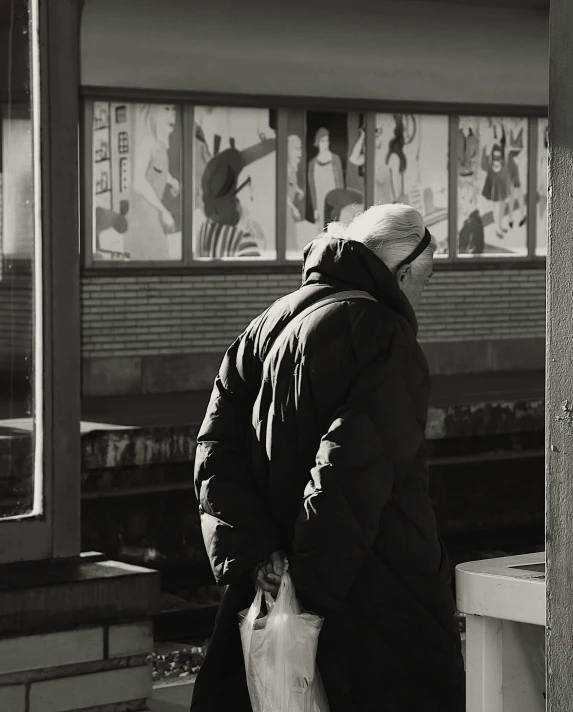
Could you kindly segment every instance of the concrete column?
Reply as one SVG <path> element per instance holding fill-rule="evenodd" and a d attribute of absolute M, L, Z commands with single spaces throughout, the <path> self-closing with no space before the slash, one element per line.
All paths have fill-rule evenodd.
<path fill-rule="evenodd" d="M 573 313 L 573 0 L 551 0 L 550 29 L 550 78 L 549 232 L 547 266 L 547 353 L 546 408 L 547 604 L 547 674 L 548 712 L 573 712 Z"/>

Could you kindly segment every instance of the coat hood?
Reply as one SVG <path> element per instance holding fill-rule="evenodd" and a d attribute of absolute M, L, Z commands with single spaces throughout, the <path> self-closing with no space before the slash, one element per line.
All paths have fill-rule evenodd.
<path fill-rule="evenodd" d="M 314 284 L 331 284 L 342 289 L 358 289 L 370 293 L 386 306 L 405 318 L 417 334 L 417 320 L 413 309 L 407 298 L 401 290 L 395 277 L 384 263 L 368 248 L 358 241 L 320 236 L 314 240 L 305 248 L 303 266 L 303 285 Z"/>

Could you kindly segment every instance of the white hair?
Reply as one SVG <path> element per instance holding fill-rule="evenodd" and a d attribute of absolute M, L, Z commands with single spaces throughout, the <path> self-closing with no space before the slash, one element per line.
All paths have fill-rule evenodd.
<path fill-rule="evenodd" d="M 327 225 L 326 237 L 335 237 L 361 242 L 383 261 L 390 270 L 394 271 L 400 262 L 411 254 L 424 236 L 425 228 L 421 214 L 410 206 L 403 204 L 385 204 L 373 206 L 359 214 L 346 225 L 335 222 Z M 437 246 L 436 240 L 433 236 L 430 244 L 418 258 L 412 263 L 411 268 L 414 275 L 422 273 L 431 262 Z"/>

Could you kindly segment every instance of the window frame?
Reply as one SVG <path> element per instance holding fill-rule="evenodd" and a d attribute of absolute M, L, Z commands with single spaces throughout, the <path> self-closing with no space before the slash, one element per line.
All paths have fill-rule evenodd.
<path fill-rule="evenodd" d="M 369 101 L 287 96 L 258 96 L 201 92 L 182 92 L 163 90 L 140 90 L 133 88 L 86 86 L 81 89 L 83 111 L 82 174 L 84 181 L 82 192 L 83 211 L 82 268 L 92 276 L 130 275 L 211 274 L 299 272 L 300 260 L 286 259 L 285 250 L 286 200 L 286 114 L 291 110 L 310 111 L 357 112 L 365 114 L 368 155 L 373 155 L 376 114 L 396 112 L 447 116 L 449 121 L 449 194 L 448 198 L 449 254 L 435 259 L 435 270 L 537 269 L 545 267 L 545 256 L 535 254 L 536 221 L 527 221 L 527 255 L 492 255 L 460 256 L 457 252 L 457 151 L 456 130 L 460 116 L 522 117 L 528 120 L 528 215 L 535 214 L 537 186 L 537 120 L 547 116 L 547 107 L 531 105 L 484 105 L 435 103 L 404 101 Z M 181 188 L 184 203 L 182 228 L 183 262 L 129 262 L 92 259 L 91 117 L 90 105 L 97 100 L 109 101 L 174 103 L 178 105 L 187 119 L 182 128 L 183 175 Z M 273 260 L 244 259 L 230 260 L 194 260 L 192 256 L 192 229 L 186 229 L 192 219 L 192 200 L 185 201 L 185 176 L 190 174 L 193 181 L 193 107 L 198 105 L 244 108 L 261 108 L 277 111 L 277 174 L 276 187 L 277 225 L 277 258 Z M 371 205 L 374 193 L 374 160 L 367 160 L 365 171 L 365 197 L 367 205 Z M 190 181 L 187 190 L 194 191 Z"/>
<path fill-rule="evenodd" d="M 35 439 L 40 447 L 35 449 L 41 460 L 35 465 L 42 468 L 43 510 L 42 515 L 0 519 L 0 564 L 19 561 L 78 556 L 80 552 L 80 451 L 80 311 L 78 225 L 78 154 L 69 148 L 78 145 L 79 23 L 81 4 L 73 0 L 29 0 L 31 51 L 32 121 L 34 140 L 36 198 L 41 196 L 35 212 L 40 224 L 35 226 L 34 289 L 35 351 L 43 353 L 37 368 L 34 364 L 34 414 L 37 425 Z"/>

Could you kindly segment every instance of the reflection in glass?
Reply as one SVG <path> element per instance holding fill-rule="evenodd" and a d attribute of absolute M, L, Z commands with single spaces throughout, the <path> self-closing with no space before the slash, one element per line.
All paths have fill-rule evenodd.
<path fill-rule="evenodd" d="M 378 114 L 376 118 L 375 186 L 374 199 L 376 205 L 397 202 L 409 204 L 421 213 L 426 224 L 438 241 L 437 255 L 448 255 L 448 182 L 449 122 L 447 116 L 400 114 Z"/>
<path fill-rule="evenodd" d="M 193 226 L 193 254 L 195 259 L 275 259 L 277 254 L 276 241 L 276 113 L 268 110 L 244 108 L 195 106 L 194 170 L 195 184 Z"/>
<path fill-rule="evenodd" d="M 548 226 L 547 205 L 548 197 L 547 193 L 548 177 L 548 119 L 538 119 L 538 133 L 537 137 L 538 145 L 537 186 L 537 212 L 536 217 L 537 221 L 536 238 L 536 255 L 541 256 L 546 256 L 547 252 L 547 242 Z"/>
<path fill-rule="evenodd" d="M 34 364 L 34 273 L 35 229 L 35 199 L 32 110 L 30 92 L 31 81 L 29 59 L 30 52 L 28 3 L 22 0 L 0 4 L 0 48 L 4 67 L 8 68 L 0 76 L 1 109 L 0 214 L 0 518 L 15 517 L 41 511 L 42 480 L 34 477 L 34 365 L 41 375 L 41 363 Z"/>
<path fill-rule="evenodd" d="M 527 175 L 527 120 L 519 118 L 477 117 L 459 117 L 458 137 L 458 252 L 461 256 L 485 254 L 490 255 L 527 255 L 527 208 L 526 197 Z"/>
<path fill-rule="evenodd" d="M 178 261 L 182 259 L 181 205 L 181 126 L 180 115 L 176 106 L 159 104 L 119 103 L 95 101 L 93 105 L 93 257 L 97 260 L 125 260 L 147 262 Z"/>

